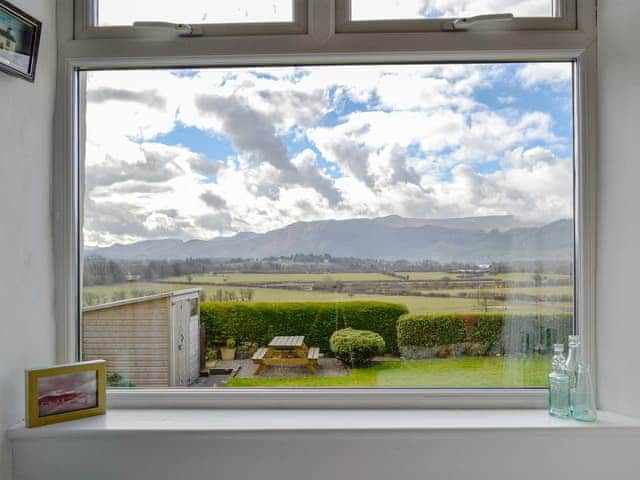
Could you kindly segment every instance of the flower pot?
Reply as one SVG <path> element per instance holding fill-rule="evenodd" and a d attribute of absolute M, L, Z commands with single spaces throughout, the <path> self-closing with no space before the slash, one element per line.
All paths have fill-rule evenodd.
<path fill-rule="evenodd" d="M 220 351 L 221 353 L 221 359 L 224 361 L 231 361 L 235 359 L 236 348 L 233 348 L 221 347 Z"/>
<path fill-rule="evenodd" d="M 205 364 L 206 368 L 210 369 L 215 368 L 217 362 L 218 361 L 214 359 L 212 360 L 207 360 Z"/>

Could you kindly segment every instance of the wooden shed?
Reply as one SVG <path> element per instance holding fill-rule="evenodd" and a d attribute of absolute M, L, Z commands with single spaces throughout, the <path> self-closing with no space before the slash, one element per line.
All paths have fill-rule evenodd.
<path fill-rule="evenodd" d="M 200 289 L 190 289 L 119 301 L 83 308 L 81 357 L 85 360 L 103 359 L 107 361 L 108 374 L 118 373 L 124 380 L 133 382 L 137 387 L 176 387 L 191 385 L 199 377 L 200 345 L 200 312 L 199 303 Z"/>

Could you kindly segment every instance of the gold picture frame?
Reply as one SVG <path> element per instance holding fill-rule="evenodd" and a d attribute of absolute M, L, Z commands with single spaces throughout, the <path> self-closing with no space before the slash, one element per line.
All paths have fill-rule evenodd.
<path fill-rule="evenodd" d="M 41 426 L 104 414 L 106 410 L 106 361 L 102 360 L 90 361 L 56 366 L 48 368 L 27 370 L 25 374 L 26 394 L 26 414 L 25 423 L 28 428 Z"/>

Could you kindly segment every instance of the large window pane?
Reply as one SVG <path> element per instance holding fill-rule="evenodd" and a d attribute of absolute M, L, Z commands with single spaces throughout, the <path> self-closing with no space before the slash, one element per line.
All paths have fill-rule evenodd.
<path fill-rule="evenodd" d="M 337 66 L 108 71 L 86 72 L 83 246 L 83 358 L 107 358 L 113 386 L 315 387 L 544 387 L 553 344 L 573 332 L 573 91 L 571 63 L 512 63 L 506 64 Z M 367 332 L 370 355 L 340 359 L 354 351 L 353 332 L 335 332 L 349 327 Z"/>
<path fill-rule="evenodd" d="M 136 21 L 163 21 L 177 23 L 192 23 L 197 24 L 283 22 L 293 22 L 293 0 L 235 0 L 231 2 L 227 1 L 203 0 L 190 0 L 182 2 L 150 0 L 98 0 L 98 26 L 132 25 Z"/>
<path fill-rule="evenodd" d="M 454 18 L 486 14 L 511 13 L 517 17 L 553 17 L 555 0 L 351 0 L 351 19 L 355 21 L 372 20 Z"/>

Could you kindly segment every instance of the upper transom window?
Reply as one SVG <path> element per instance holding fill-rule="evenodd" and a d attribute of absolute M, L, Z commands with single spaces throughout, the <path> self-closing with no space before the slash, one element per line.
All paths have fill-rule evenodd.
<path fill-rule="evenodd" d="M 231 2 L 213 2 L 209 0 L 192 0 L 188 2 L 159 2 L 155 0 L 137 0 L 133 2 L 126 0 L 101 0 L 96 3 L 97 15 L 96 26 L 130 26 L 137 21 L 162 21 L 178 23 L 193 23 L 197 24 L 292 22 L 294 18 L 293 0 L 235 0 Z"/>
<path fill-rule="evenodd" d="M 355 21 L 366 20 L 417 19 L 453 18 L 506 13 L 510 13 L 517 17 L 552 17 L 557 15 L 557 2 L 552 0 L 351 0 L 351 19 Z"/>

